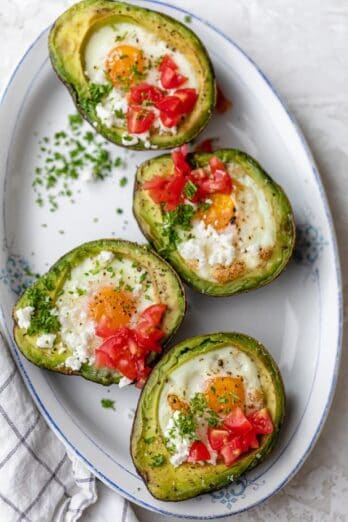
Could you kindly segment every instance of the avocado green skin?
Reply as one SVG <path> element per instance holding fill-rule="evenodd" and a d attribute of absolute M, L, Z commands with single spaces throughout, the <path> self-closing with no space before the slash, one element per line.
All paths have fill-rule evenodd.
<path fill-rule="evenodd" d="M 106 0 L 83 0 L 64 12 L 56 21 L 49 34 L 49 52 L 52 65 L 56 73 L 68 89 L 79 112 L 88 122 L 92 124 L 94 129 L 110 141 L 124 147 L 136 150 L 147 150 L 142 142 L 134 145 L 125 145 L 122 141 L 121 134 L 124 129 L 109 128 L 102 124 L 97 118 L 95 110 L 88 102 L 90 96 L 89 91 L 89 82 L 84 73 L 84 65 L 81 58 L 89 35 L 94 29 L 107 23 L 122 20 L 137 22 L 146 28 L 163 36 L 163 39 L 185 54 L 195 66 L 200 83 L 199 96 L 194 110 L 179 127 L 178 133 L 173 136 L 154 134 L 150 140 L 156 149 L 168 149 L 182 144 L 192 140 L 202 131 L 207 124 L 214 110 L 216 102 L 216 88 L 215 75 L 212 64 L 205 48 L 195 33 L 189 28 L 177 20 L 158 12 L 121 2 Z"/>
<path fill-rule="evenodd" d="M 86 257 L 93 257 L 101 251 L 106 249 L 120 255 L 126 256 L 138 262 L 151 274 L 151 279 L 163 289 L 164 302 L 170 305 L 171 312 L 166 313 L 162 326 L 166 334 L 161 344 L 166 345 L 171 337 L 179 327 L 185 314 L 186 304 L 184 291 L 181 281 L 168 263 L 146 246 L 118 239 L 101 239 L 80 245 L 59 259 L 46 274 L 42 276 L 32 285 L 45 292 L 55 301 L 72 269 Z M 40 349 L 35 343 L 37 335 L 30 337 L 25 330 L 19 328 L 14 318 L 14 337 L 17 345 L 24 356 L 36 365 L 53 371 L 70 375 L 80 375 L 86 379 L 105 385 L 110 385 L 114 383 L 118 383 L 122 376 L 119 372 L 102 368 L 97 370 L 94 365 L 82 364 L 80 371 L 74 371 L 64 366 L 65 359 L 72 353 L 58 354 L 56 350 Z M 16 303 L 13 310 L 13 318 L 16 310 L 29 305 L 27 289 Z"/>
<path fill-rule="evenodd" d="M 208 335 L 195 337 L 181 342 L 164 355 L 154 368 L 141 394 L 134 421 L 131 439 L 131 453 L 135 467 L 143 479 L 149 491 L 155 498 L 165 501 L 180 501 L 227 486 L 247 471 L 255 467 L 271 452 L 277 441 L 284 416 L 285 406 L 285 394 L 282 379 L 276 363 L 260 342 L 246 335 L 239 333 L 216 333 Z M 260 447 L 239 458 L 237 462 L 229 467 L 222 463 L 216 465 L 185 463 L 175 469 L 169 462 L 170 454 L 166 448 L 157 417 L 160 395 L 167 378 L 179 366 L 201 355 L 213 350 L 218 350 L 225 346 L 233 346 L 244 352 L 257 364 L 265 397 L 265 404 L 271 415 L 274 427 L 273 433 L 262 437 Z M 159 467 L 151 467 L 152 457 L 162 453 L 165 457 L 165 463 Z M 151 437 L 155 439 L 149 443 L 144 442 Z"/>
<path fill-rule="evenodd" d="M 137 171 L 134 188 L 133 203 L 133 212 L 140 228 L 145 236 L 156 250 L 172 265 L 186 283 L 194 289 L 202 293 L 213 296 L 227 296 L 264 286 L 274 280 L 285 268 L 291 256 L 295 241 L 295 228 L 293 214 L 289 200 L 280 186 L 274 182 L 271 178 L 254 159 L 245 153 L 236 149 L 223 149 L 212 153 L 197 153 L 190 155 L 193 165 L 200 167 L 206 166 L 211 157 L 216 156 L 225 163 L 230 163 L 241 166 L 258 183 L 260 187 L 269 198 L 276 216 L 277 230 L 276 246 L 265 268 L 255 270 L 225 283 L 212 282 L 200 278 L 185 262 L 176 249 L 168 252 L 164 248 L 165 244 L 163 235 L 162 216 L 160 206 L 153 202 L 148 192 L 142 189 L 143 182 L 157 175 L 165 175 L 173 170 L 173 164 L 169 154 L 165 154 L 149 160 L 140 165 Z"/>

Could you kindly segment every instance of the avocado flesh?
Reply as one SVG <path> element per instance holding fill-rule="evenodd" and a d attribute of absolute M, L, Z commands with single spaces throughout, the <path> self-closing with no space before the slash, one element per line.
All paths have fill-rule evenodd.
<path fill-rule="evenodd" d="M 171 349 L 154 368 L 142 392 L 134 421 L 131 442 L 131 453 L 136 469 L 142 477 L 151 494 L 159 500 L 168 501 L 180 501 L 227 486 L 247 471 L 259 464 L 273 448 L 278 438 L 284 415 L 285 403 L 285 394 L 281 376 L 275 361 L 263 346 L 256 340 L 246 335 L 238 333 L 216 333 L 192 338 L 182 342 Z M 165 445 L 158 418 L 159 399 L 167 378 L 181 365 L 213 350 L 218 350 L 226 346 L 233 346 L 248 355 L 257 366 L 264 395 L 264 402 L 272 418 L 274 429 L 272 434 L 262 436 L 259 448 L 241 456 L 234 465 L 228 466 L 222 463 L 201 465 L 186 462 L 175 468 L 169 462 L 170 454 Z M 162 466 L 152 467 L 153 457 L 159 454 L 164 455 L 165 460 Z"/>
<path fill-rule="evenodd" d="M 293 215 L 290 203 L 282 188 L 273 181 L 270 177 L 254 159 L 245 153 L 235 149 L 224 149 L 211 153 L 197 153 L 190 155 L 191 164 L 196 168 L 206 166 L 212 156 L 216 156 L 227 165 L 238 166 L 255 181 L 270 203 L 275 218 L 276 228 L 276 239 L 271 256 L 262 266 L 247 271 L 225 283 L 216 282 L 203 279 L 193 270 L 189 267 L 176 248 L 170 250 L 166 249 L 166 238 L 163 232 L 163 217 L 160 205 L 153 202 L 148 191 L 142 188 L 143 183 L 156 176 L 167 175 L 173 171 L 173 161 L 168 153 L 149 160 L 140 165 L 137 171 L 134 190 L 133 213 L 143 233 L 153 246 L 176 270 L 184 281 L 197 291 L 214 296 L 226 296 L 260 287 L 269 283 L 279 275 L 286 266 L 292 254 L 295 238 L 295 229 Z"/>
<path fill-rule="evenodd" d="M 161 135 L 156 131 L 151 131 L 150 141 L 154 148 L 164 149 L 178 146 L 191 140 L 201 132 L 211 117 L 216 101 L 216 88 L 214 72 L 210 59 L 203 45 L 194 32 L 178 21 L 168 16 L 151 10 L 128 4 L 109 0 L 85 0 L 74 5 L 59 17 L 50 31 L 49 40 L 49 51 L 52 64 L 58 76 L 68 88 L 81 115 L 91 123 L 96 131 L 112 142 L 125 147 L 137 150 L 142 150 L 146 148 L 143 141 L 133 145 L 126 145 L 122 141 L 122 133 L 128 134 L 127 129 L 114 127 L 110 128 L 102 124 L 96 114 L 95 107 L 91 101 L 90 83 L 84 72 L 84 50 L 89 37 L 96 30 L 104 25 L 115 24 L 122 21 L 137 24 L 155 34 L 185 56 L 196 72 L 198 83 L 198 97 L 194 110 L 178 125 L 178 132 L 174 135 L 165 134 Z"/>
<path fill-rule="evenodd" d="M 164 346 L 180 325 L 185 313 L 185 297 L 181 282 L 170 266 L 161 258 L 147 247 L 123 240 L 106 239 L 89 242 L 77 247 L 59 259 L 46 274 L 39 278 L 30 288 L 42 291 L 44 295 L 50 297 L 54 305 L 72 269 L 86 258 L 95 256 L 104 250 L 111 251 L 116 255 L 128 258 L 137 263 L 149 273 L 153 285 L 156 286 L 161 297 L 161 302 L 167 304 L 168 310 L 165 315 L 161 327 L 166 334 L 161 342 Z M 66 352 L 59 354 L 54 345 L 52 349 L 40 348 L 36 345 L 37 338 L 41 333 L 29 335 L 25 329 L 19 328 L 14 315 L 14 337 L 17 345 L 24 356 L 33 363 L 38 366 L 61 373 L 72 375 L 80 375 L 89 380 L 105 385 L 118 383 L 122 376 L 117 370 L 113 371 L 106 368 L 98 368 L 85 362 L 78 371 L 74 371 L 64 365 L 65 361 L 73 352 L 68 348 Z M 17 309 L 31 305 L 30 297 L 27 289 L 19 299 L 14 308 L 14 314 Z M 56 341 L 60 341 L 58 332 Z"/>

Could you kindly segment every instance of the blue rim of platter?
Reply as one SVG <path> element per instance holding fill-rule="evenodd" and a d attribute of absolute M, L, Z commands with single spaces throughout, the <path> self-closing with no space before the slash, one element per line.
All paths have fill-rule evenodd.
<path fill-rule="evenodd" d="M 333 399 L 338 375 L 339 365 L 342 348 L 342 334 L 343 314 L 342 283 L 341 272 L 337 242 L 333 221 L 328 202 L 317 167 L 312 154 L 302 132 L 293 116 L 270 81 L 258 66 L 245 52 L 240 46 L 210 22 L 184 9 L 159 0 L 141 0 L 144 2 L 166 7 L 184 15 L 188 15 L 211 29 L 227 41 L 245 57 L 267 84 L 285 111 L 304 149 L 317 184 L 329 227 L 332 242 L 335 264 L 335 268 L 338 290 L 337 300 L 338 312 L 338 333 L 335 366 L 330 391 L 320 420 L 311 441 L 301 459 L 288 475 L 273 491 L 254 503 L 233 513 L 227 513 L 209 516 L 184 515 L 161 509 L 137 498 L 125 491 L 117 484 L 107 477 L 90 462 L 69 440 L 56 423 L 44 406 L 33 384 L 22 363 L 19 351 L 7 329 L 6 336 L 11 343 L 16 358 L 16 362 L 25 380 L 26 384 L 47 421 L 60 439 L 86 464 L 93 473 L 105 483 L 111 486 L 125 497 L 141 506 L 164 515 L 169 515 L 184 519 L 209 520 L 230 517 L 249 510 L 264 502 L 285 486 L 298 471 L 309 455 L 318 439 L 326 419 Z M 31 50 L 50 26 L 43 30 L 28 48 L 14 69 L 0 99 L 0 106 L 3 103 L 19 68 Z M 297 432 L 298 426 L 289 442 Z"/>

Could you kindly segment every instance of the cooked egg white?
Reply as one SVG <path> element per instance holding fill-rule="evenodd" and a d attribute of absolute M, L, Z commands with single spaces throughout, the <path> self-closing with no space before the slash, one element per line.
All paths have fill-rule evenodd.
<path fill-rule="evenodd" d="M 245 409 L 259 409 L 262 405 L 262 401 L 259 405 L 257 402 L 262 396 L 262 388 L 258 373 L 258 368 L 254 361 L 246 354 L 235 347 L 231 346 L 227 346 L 220 349 L 211 351 L 198 357 L 196 357 L 183 364 L 171 373 L 168 378 L 168 382 L 164 385 L 160 396 L 158 414 L 159 421 L 162 431 L 165 432 L 173 412 L 168 402 L 168 395 L 173 394 L 187 403 L 196 393 L 203 393 L 211 380 L 217 377 L 237 377 L 241 378 L 243 383 L 245 396 Z"/>
<path fill-rule="evenodd" d="M 215 269 L 219 267 L 227 268 L 236 263 L 243 263 L 246 270 L 256 268 L 262 261 L 260 254 L 263 250 L 271 249 L 274 245 L 276 240 L 276 225 L 272 208 L 263 191 L 254 180 L 239 167 L 228 163 L 227 167 L 233 179 L 237 182 L 231 196 L 235 210 L 235 219 L 224 228 L 215 230 L 214 224 L 206 224 L 201 216 L 200 220 L 194 220 L 192 229 L 176 247 L 183 259 L 189 262 L 197 274 L 203 279 L 216 282 Z"/>
<path fill-rule="evenodd" d="M 226 383 L 229 379 L 243 388 L 238 392 L 244 401 L 243 406 L 247 412 L 263 407 L 263 394 L 256 364 L 250 357 L 235 347 L 230 346 L 214 351 L 208 352 L 185 363 L 171 373 L 161 392 L 159 403 L 158 414 L 159 423 L 167 443 L 172 449 L 170 461 L 175 468 L 187 460 L 192 442 L 189 438 L 180 434 L 177 428 L 177 423 L 181 409 L 172 409 L 169 398 L 174 396 L 184 404 L 188 404 L 190 400 L 198 393 L 208 394 L 209 400 L 213 397 L 213 402 L 208 405 L 215 410 L 221 407 L 220 402 L 228 400 L 229 392 L 227 383 L 221 388 L 221 383 Z M 206 418 L 197 418 L 197 434 L 200 440 L 204 442 L 210 453 L 210 459 L 207 463 L 216 464 L 217 454 L 210 446 L 208 438 L 208 424 Z M 238 389 L 234 386 L 231 392 Z M 224 396 L 220 394 L 222 389 Z"/>
<path fill-rule="evenodd" d="M 198 82 L 197 77 L 190 63 L 184 55 L 177 51 L 172 51 L 164 41 L 159 39 L 155 34 L 148 31 L 139 25 L 121 22 L 116 24 L 103 26 L 92 34 L 86 46 L 84 58 L 85 62 L 85 72 L 92 83 L 106 83 L 104 69 L 106 58 L 111 49 L 121 44 L 130 45 L 143 51 L 145 57 L 154 63 L 154 67 L 149 71 L 147 80 L 154 84 L 158 84 L 159 78 L 155 62 L 166 54 L 170 55 L 178 65 L 181 74 L 189 78 L 184 87 L 198 88 Z"/>
<path fill-rule="evenodd" d="M 147 68 L 146 76 L 142 81 L 148 82 L 161 88 L 159 73 L 157 69 L 158 61 L 166 54 L 171 56 L 179 67 L 180 73 L 189 78 L 183 87 L 198 88 L 198 81 L 197 76 L 191 64 L 181 52 L 170 49 L 166 43 L 155 35 L 137 24 L 125 23 L 119 23 L 112 25 L 106 25 L 94 32 L 87 43 L 84 56 L 85 66 L 85 73 L 91 82 L 104 85 L 107 81 L 104 71 L 106 59 L 110 51 L 119 45 L 128 45 L 142 50 L 147 64 L 152 64 L 151 68 Z M 97 116 L 105 126 L 123 128 L 126 122 L 117 116 L 117 111 L 121 111 L 125 114 L 128 108 L 128 102 L 124 92 L 114 87 L 111 91 L 96 107 Z M 155 148 L 148 139 L 149 135 L 129 134 L 125 132 L 122 140 L 124 145 L 133 145 L 142 140 L 146 148 Z M 160 134 L 166 133 L 175 134 L 178 129 L 165 127 L 157 117 L 154 124 Z"/>
<path fill-rule="evenodd" d="M 159 301 L 159 297 L 156 290 L 146 277 L 146 273 L 140 267 L 136 267 L 131 259 L 121 258 L 108 251 L 102 251 L 97 257 L 85 259 L 71 271 L 71 277 L 65 281 L 61 294 L 56 303 L 56 313 L 61 324 L 60 337 L 60 348 L 70 350 L 74 353 L 65 360 L 65 365 L 75 371 L 79 370 L 82 364 L 86 362 L 93 364 L 95 359 L 94 354 L 95 350 L 101 343 L 101 339 L 95 333 L 96 324 L 91 313 L 91 304 L 93 297 L 106 288 L 121 288 L 126 290 L 136 303 L 136 308 L 132 314 L 128 327 L 135 327 L 139 314 L 147 307 Z"/>

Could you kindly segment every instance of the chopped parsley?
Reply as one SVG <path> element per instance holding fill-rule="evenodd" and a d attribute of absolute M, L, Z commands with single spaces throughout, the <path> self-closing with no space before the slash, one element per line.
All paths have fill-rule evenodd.
<path fill-rule="evenodd" d="M 165 462 L 165 456 L 162 454 L 157 454 L 152 457 L 151 467 L 158 467 L 162 466 Z"/>
<path fill-rule="evenodd" d="M 32 287 L 27 290 L 28 304 L 34 308 L 34 310 L 28 330 L 28 335 L 33 335 L 41 333 L 57 333 L 60 329 L 60 322 L 56 315 L 52 315 L 52 311 L 54 307 L 54 303 L 48 293 L 35 286 Z M 47 290 L 50 290 L 50 283 L 46 281 Z"/>
<path fill-rule="evenodd" d="M 196 211 L 195 207 L 190 204 L 182 204 L 177 206 L 174 210 L 170 211 L 164 212 L 163 219 L 163 232 L 166 242 L 164 249 L 166 251 L 170 251 L 174 249 L 176 245 L 180 240 L 177 230 L 178 227 L 183 230 L 191 230 L 191 222 L 194 215 Z"/>
<path fill-rule="evenodd" d="M 114 111 L 115 113 L 116 118 L 120 119 L 124 119 L 125 117 L 125 115 L 123 109 L 119 108 L 121 109 L 117 109 Z"/>
<path fill-rule="evenodd" d="M 212 203 L 205 201 L 201 201 L 203 202 L 199 202 L 198 205 L 199 210 L 203 212 L 208 210 L 210 208 L 211 204 Z"/>
<path fill-rule="evenodd" d="M 122 188 L 123 187 L 127 185 L 128 181 L 128 179 L 124 176 L 120 179 L 119 184 Z"/>
<path fill-rule="evenodd" d="M 110 399 L 102 398 L 100 402 L 102 407 L 106 409 L 111 409 L 115 411 L 115 401 Z"/>
<path fill-rule="evenodd" d="M 117 214 L 122 214 L 123 213 L 123 209 L 119 208 L 117 208 L 116 211 Z"/>
<path fill-rule="evenodd" d="M 36 204 L 41 207 L 48 206 L 49 211 L 54 212 L 59 208 L 58 199 L 67 199 L 74 203 L 73 194 L 76 180 L 80 178 L 86 181 L 93 180 L 102 180 L 112 174 L 113 167 L 124 168 L 122 157 L 113 158 L 105 140 L 93 131 L 86 130 L 84 122 L 80 114 L 70 114 L 68 118 L 66 129 L 56 132 L 51 136 L 45 136 L 40 139 L 38 145 L 42 150 L 38 160 L 39 163 L 34 170 L 34 179 L 32 183 L 33 189 L 36 195 Z M 99 87 L 106 87 L 101 85 Z"/>
<path fill-rule="evenodd" d="M 185 195 L 190 199 L 192 199 L 196 193 L 198 189 L 197 185 L 196 185 L 190 180 L 185 184 L 184 191 Z"/>
<path fill-rule="evenodd" d="M 148 274 L 147 272 L 143 272 L 140 277 L 139 279 L 139 283 L 143 283 L 146 279 Z"/>
<path fill-rule="evenodd" d="M 144 438 L 144 442 L 147 444 L 150 444 L 155 441 L 155 437 L 153 436 L 148 437 Z"/>
<path fill-rule="evenodd" d="M 184 17 L 184 21 L 187 23 L 192 23 L 192 17 L 189 15 L 185 15 Z"/>
<path fill-rule="evenodd" d="M 94 83 L 90 84 L 89 91 L 90 96 L 89 101 L 93 106 L 97 105 L 102 99 L 110 93 L 113 87 L 112 83 L 110 82 L 109 82 L 105 84 L 98 84 Z"/>

